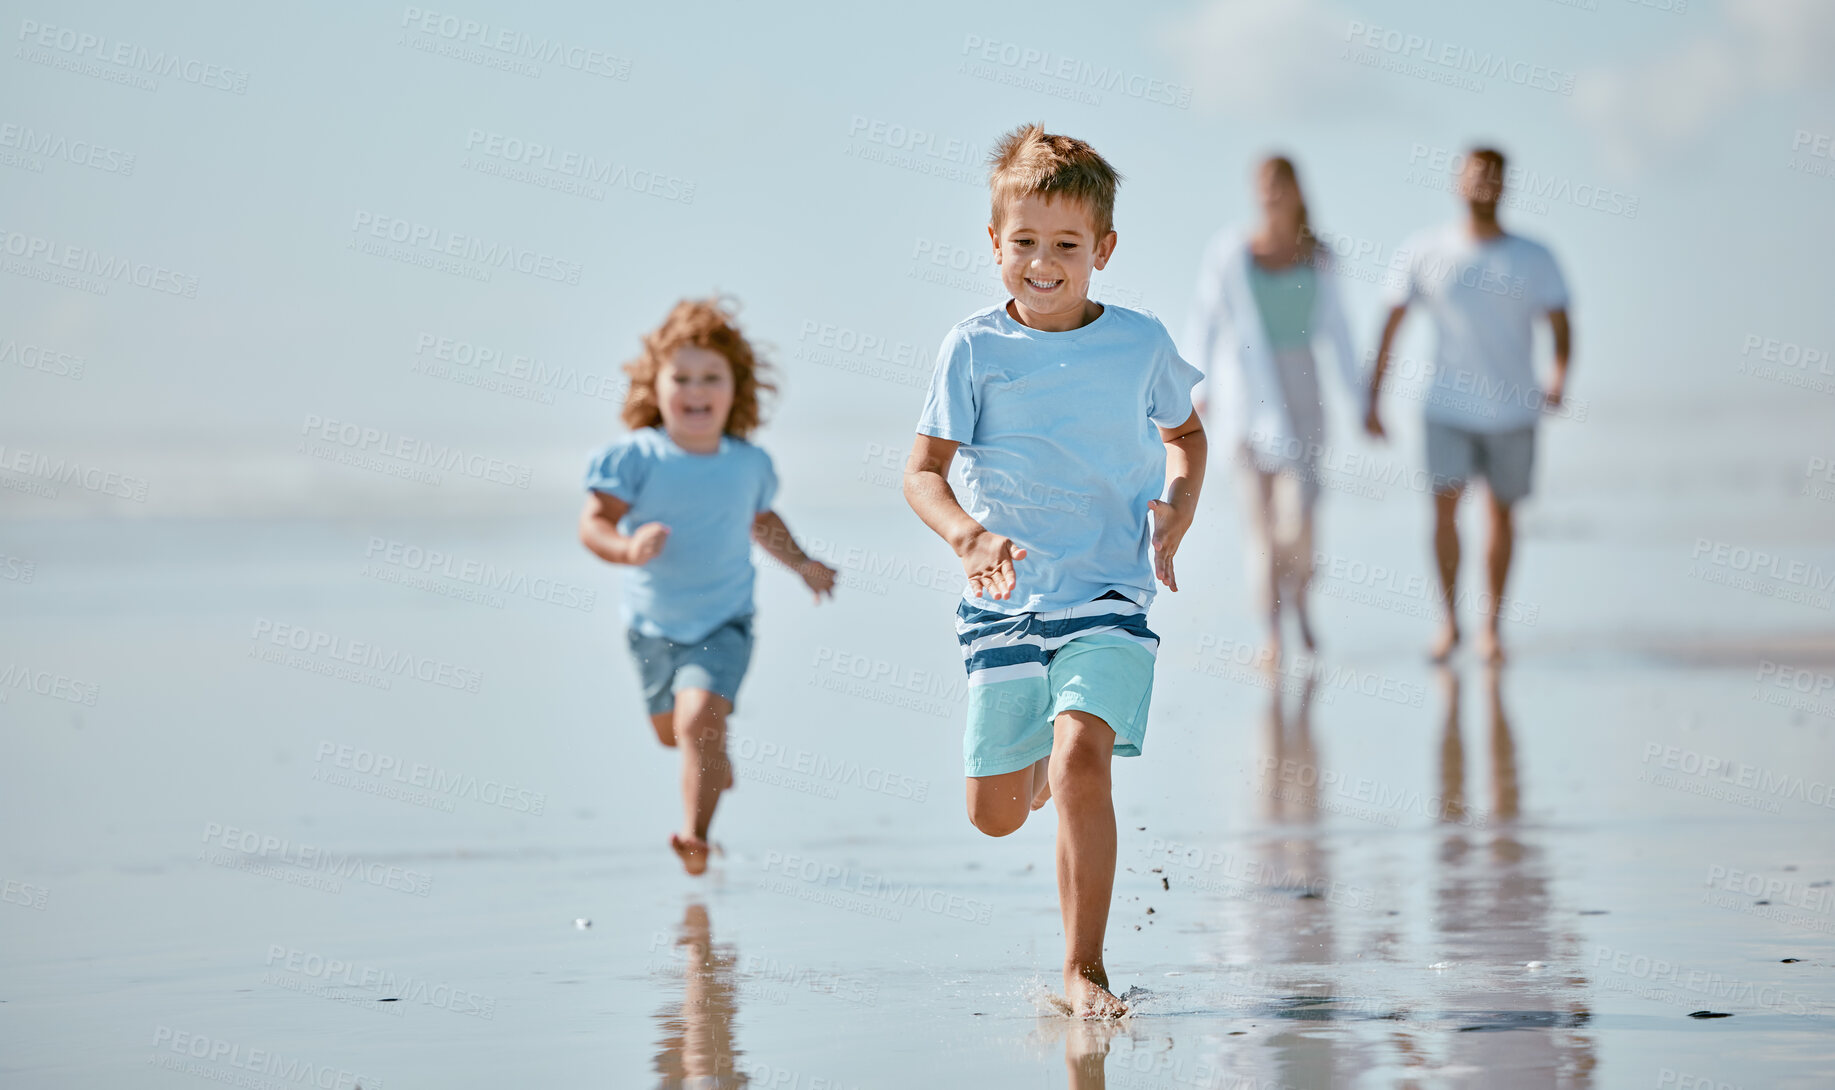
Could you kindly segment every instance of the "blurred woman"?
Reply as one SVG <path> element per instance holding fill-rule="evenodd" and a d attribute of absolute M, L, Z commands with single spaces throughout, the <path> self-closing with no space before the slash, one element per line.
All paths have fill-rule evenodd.
<path fill-rule="evenodd" d="M 1324 443 L 1324 415 L 1312 346 L 1321 336 L 1330 342 L 1333 357 L 1362 418 L 1365 392 L 1327 251 L 1318 246 L 1295 167 L 1289 159 L 1277 155 L 1262 162 L 1255 174 L 1261 221 L 1252 231 L 1228 229 L 1215 236 L 1203 257 L 1186 343 L 1188 358 L 1208 376 L 1194 393 L 1220 448 L 1233 452 L 1244 500 L 1249 533 L 1248 558 L 1251 584 L 1267 626 L 1266 661 L 1280 662 L 1282 612 L 1293 613 L 1301 641 L 1310 652 L 1316 646 L 1305 599 L 1311 575 L 1313 514 L 1319 491 L 1318 463 Z"/>

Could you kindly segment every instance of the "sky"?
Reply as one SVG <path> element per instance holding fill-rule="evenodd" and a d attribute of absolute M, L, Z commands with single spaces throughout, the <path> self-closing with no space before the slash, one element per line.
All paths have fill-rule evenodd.
<path fill-rule="evenodd" d="M 1444 188 L 1450 156 L 1479 141 L 1503 147 L 1521 172 L 1505 225 L 1550 245 L 1568 276 L 1577 344 L 1570 393 L 1624 424 L 1587 430 L 1598 452 L 1696 442 L 1699 430 L 1739 418 L 1735 453 L 1787 437 L 1795 458 L 1835 454 L 1828 239 L 1835 238 L 1835 7 L 1817 0 L 1353 3 L 1228 0 L 1119 9 L 1112 5 L 984 6 L 507 5 L 146 5 L 5 2 L 0 122 L 0 445 L 95 462 L 151 481 L 153 499 L 124 512 L 209 510 L 214 497 L 334 495 L 357 475 L 327 473 L 300 445 L 328 423 L 466 448 L 535 472 L 537 489 L 574 489 L 587 451 L 618 434 L 618 367 L 677 298 L 726 291 L 780 370 L 781 396 L 761 440 L 796 467 L 908 443 L 938 342 L 953 322 L 1000 298 L 987 255 L 985 153 L 1001 133 L 1030 120 L 1088 140 L 1119 169 L 1118 248 L 1095 297 L 1151 311 L 1182 332 L 1200 252 L 1213 232 L 1251 217 L 1250 168 L 1276 149 L 1298 160 L 1314 223 L 1343 253 L 1361 349 L 1379 329 L 1379 280 L 1404 237 L 1459 211 Z M 91 510 L 89 494 L 52 504 L 10 490 L 0 511 L 29 517 Z M 1402 353 L 1426 354 L 1425 321 L 1410 324 Z"/>

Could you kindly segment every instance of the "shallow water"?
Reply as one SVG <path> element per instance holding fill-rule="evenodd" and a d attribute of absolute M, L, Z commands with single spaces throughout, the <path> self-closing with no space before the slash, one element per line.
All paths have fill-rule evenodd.
<path fill-rule="evenodd" d="M 961 688 L 945 593 L 916 571 L 949 558 L 900 520 L 813 508 L 792 524 L 861 550 L 853 585 L 818 610 L 780 572 L 761 571 L 759 649 L 731 729 L 739 782 L 713 828 L 724 852 L 703 880 L 683 877 L 663 841 L 676 819 L 675 761 L 649 737 L 617 635 L 614 575 L 593 565 L 556 523 L 143 521 L 110 538 L 93 523 L 14 523 L 11 550 L 42 559 L 36 581 L 14 587 L 8 660 L 97 685 L 93 706 L 9 688 L 2 788 L 1 1082 L 19 1086 L 503 1084 L 816 1087 L 975 1085 L 1155 1087 L 1484 1086 L 1826 1086 L 1835 1070 L 1835 845 L 1828 833 L 1833 716 L 1769 704 L 1754 671 L 1779 646 L 1827 673 L 1822 614 L 1684 577 L 1687 545 L 1529 535 L 1518 594 L 1542 605 L 1537 623 L 1512 626 L 1510 666 L 1430 668 L 1418 653 L 1431 629 L 1404 591 L 1317 598 L 1326 649 L 1315 673 L 1268 678 L 1234 660 L 1250 637 L 1228 522 L 1194 533 L 1180 593 L 1154 606 L 1164 644 L 1146 755 L 1116 766 L 1121 848 L 1107 964 L 1133 1012 L 1113 1024 L 1066 1020 L 1053 1005 L 1061 947 L 1047 811 L 1001 841 L 973 833 L 958 794 Z M 591 612 L 513 594 L 478 603 L 376 574 L 377 537 L 597 590 Z M 332 676 L 255 656 L 284 624 L 403 650 L 447 666 L 446 680 Z M 1360 557 L 1412 571 L 1407 509 L 1332 497 L 1323 539 L 1368 519 Z M 1586 586 L 1653 603 L 1646 624 L 1627 629 Z M 1737 617 L 1705 641 L 1678 618 Z"/>

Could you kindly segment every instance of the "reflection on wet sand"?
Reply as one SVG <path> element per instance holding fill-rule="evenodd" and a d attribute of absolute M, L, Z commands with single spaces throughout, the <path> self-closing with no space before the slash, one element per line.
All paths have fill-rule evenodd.
<path fill-rule="evenodd" d="M 1326 896 L 1332 884 L 1332 850 L 1320 832 L 1319 793 L 1282 788 L 1281 770 L 1295 768 L 1314 770 L 1324 767 L 1313 735 L 1312 710 L 1318 682 L 1316 671 L 1307 675 L 1290 710 L 1281 686 L 1272 687 L 1261 731 L 1263 777 L 1258 789 L 1265 832 L 1251 843 L 1259 881 L 1249 895 L 1247 933 L 1250 957 L 1255 964 L 1286 967 L 1269 983 L 1284 993 L 1281 1012 L 1298 1015 L 1327 1010 L 1341 992 L 1329 969 L 1338 961 L 1334 899 Z M 1266 1055 L 1256 1066 L 1264 1083 L 1297 1087 L 1342 1085 L 1355 1077 L 1354 1046 L 1331 1031 L 1329 1025 L 1300 1025 L 1278 1030 L 1259 1043 Z"/>
<path fill-rule="evenodd" d="M 1450 966 L 1456 985 L 1442 992 L 1444 1008 L 1459 1024 L 1442 1055 L 1441 1068 L 1483 1075 L 1484 1085 L 1590 1087 L 1596 1060 L 1585 997 L 1575 993 L 1557 965 L 1573 956 L 1579 938 L 1553 932 L 1554 901 L 1544 849 L 1520 829 L 1521 795 L 1513 731 L 1502 700 L 1502 670 L 1490 666 L 1482 672 L 1488 723 L 1488 813 L 1472 811 L 1467 804 L 1459 676 L 1444 666 L 1437 673 L 1444 714 L 1440 747 L 1443 832 L 1435 860 L 1433 958 Z"/>
<path fill-rule="evenodd" d="M 660 1088 L 691 1090 L 725 1090 L 749 1085 L 749 1078 L 736 1067 L 739 1054 L 733 1043 L 733 1027 L 737 1012 L 736 953 L 730 944 L 713 944 L 708 912 L 701 903 L 689 903 L 678 930 L 676 961 L 681 970 L 682 990 L 679 1000 L 667 1001 L 655 1017 L 662 1030 L 654 1063 Z"/>

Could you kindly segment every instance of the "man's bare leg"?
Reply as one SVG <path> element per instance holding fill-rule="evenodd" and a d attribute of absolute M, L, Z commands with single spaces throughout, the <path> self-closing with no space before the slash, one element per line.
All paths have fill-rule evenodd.
<path fill-rule="evenodd" d="M 1504 602 L 1504 592 L 1512 559 L 1514 540 L 1513 507 L 1510 503 L 1497 501 L 1487 490 L 1489 516 L 1487 546 L 1487 579 L 1490 602 L 1476 646 L 1483 661 L 1494 664 L 1502 661 L 1504 656 L 1499 635 L 1499 622 Z"/>
<path fill-rule="evenodd" d="M 726 699 L 704 689 L 684 689 L 675 693 L 674 728 L 683 755 L 682 788 L 684 804 L 684 827 L 669 839 L 688 873 L 694 876 L 705 872 L 708 860 L 707 834 L 721 793 L 731 781 L 731 770 L 726 751 L 726 718 L 731 706 Z"/>
<path fill-rule="evenodd" d="M 1445 662 L 1460 640 L 1456 606 L 1456 586 L 1460 555 L 1456 517 L 1462 486 L 1456 486 L 1435 491 L 1433 498 L 1435 520 L 1433 534 L 1434 552 L 1446 617 L 1440 632 L 1430 649 L 1430 658 L 1435 662 Z"/>
<path fill-rule="evenodd" d="M 1103 948 L 1115 874 L 1117 839 L 1110 773 L 1115 733 L 1101 718 L 1079 711 L 1064 711 L 1054 721 L 1054 746 L 1049 767 L 1052 793 L 1058 811 L 1057 872 L 1066 944 L 1064 979 L 1067 1000 L 1077 1017 L 1115 1017 L 1127 1012 L 1125 1006 L 1110 992 L 1103 960 Z"/>

